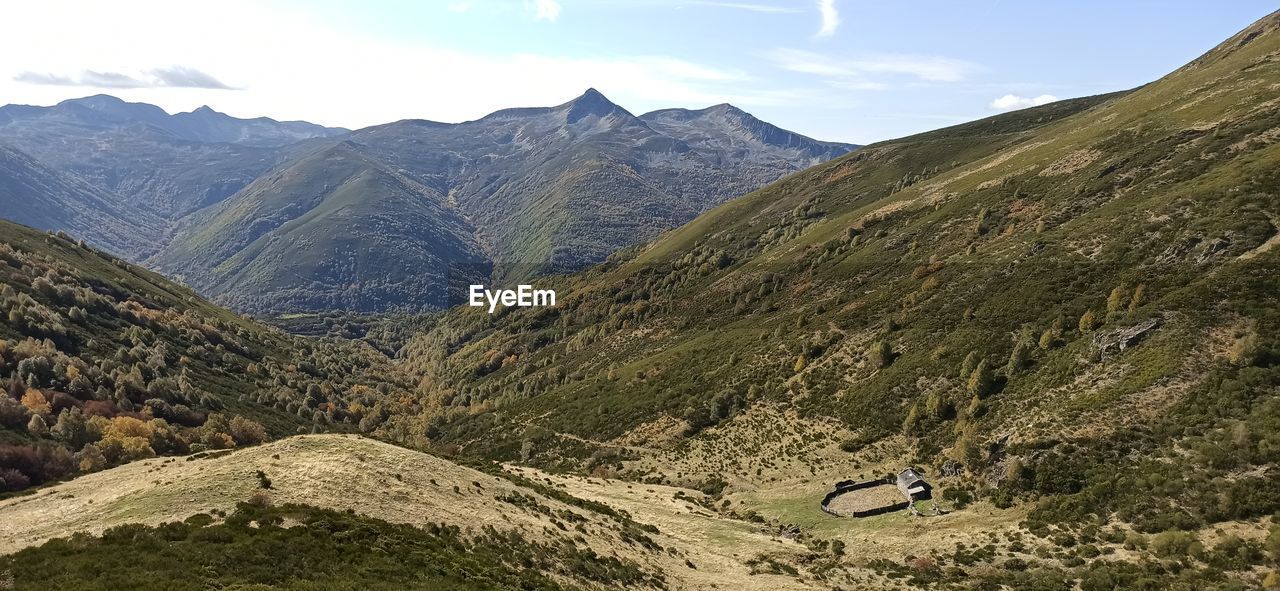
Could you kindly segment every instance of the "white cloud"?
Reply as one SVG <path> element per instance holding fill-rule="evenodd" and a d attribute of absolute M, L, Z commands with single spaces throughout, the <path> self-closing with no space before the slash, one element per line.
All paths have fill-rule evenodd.
<path fill-rule="evenodd" d="M 767 54 L 778 66 L 791 71 L 823 77 L 833 84 L 843 88 L 860 89 L 879 89 L 888 86 L 883 82 L 871 80 L 871 75 L 906 75 L 925 82 L 958 82 L 979 69 L 977 65 L 966 61 L 939 56 L 927 56 L 900 54 L 873 55 L 852 59 L 838 58 L 815 52 L 788 48 L 778 48 Z"/>
<path fill-rule="evenodd" d="M 534 0 L 535 16 L 535 20 L 545 20 L 551 22 L 555 22 L 559 17 L 561 10 L 561 5 L 555 0 Z"/>
<path fill-rule="evenodd" d="M 989 106 L 990 108 L 1001 111 L 1007 111 L 1043 105 L 1059 100 L 1055 95 L 1045 94 L 1033 97 L 1025 97 L 1013 94 L 1007 94 L 992 101 Z"/>
<path fill-rule="evenodd" d="M 836 4 L 836 0 L 818 0 L 818 6 L 821 17 L 821 25 L 819 30 L 816 34 L 817 37 L 830 37 L 835 33 L 840 23 L 840 19 Z"/>
<path fill-rule="evenodd" d="M 211 75 L 196 69 L 180 66 L 153 68 L 140 75 L 119 72 L 86 70 L 74 75 L 68 75 L 25 71 L 11 77 L 14 81 L 31 84 L 117 89 L 148 88 L 163 87 L 231 90 L 232 88 Z"/>
<path fill-rule="evenodd" d="M 448 4 L 447 9 L 449 12 L 460 13 L 468 12 L 472 7 L 472 3 L 468 0 L 463 0 Z"/>

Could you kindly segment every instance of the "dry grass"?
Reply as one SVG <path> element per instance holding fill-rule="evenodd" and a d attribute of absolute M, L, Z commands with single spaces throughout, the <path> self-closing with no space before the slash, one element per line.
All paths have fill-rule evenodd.
<path fill-rule="evenodd" d="M 884 485 L 848 492 L 834 498 L 828 505 L 828 509 L 842 515 L 847 515 L 857 512 L 870 510 L 893 505 L 903 502 L 904 498 L 900 491 L 893 485 L 885 484 Z"/>
<path fill-rule="evenodd" d="M 565 504 L 515 483 L 429 455 L 356 436 L 315 435 L 295 437 L 204 459 L 168 458 L 140 461 L 44 488 L 37 494 L 0 501 L 0 553 L 8 553 L 76 532 L 100 533 L 107 528 L 128 523 L 158 524 L 218 510 L 228 511 L 260 490 L 256 470 L 263 470 L 272 481 L 271 498 L 275 504 L 296 503 L 335 509 L 346 509 L 391 522 L 412 524 L 447 523 L 473 531 L 488 524 L 500 530 L 519 530 L 529 538 L 567 542 L 579 532 L 558 530 L 546 515 L 495 499 L 514 492 L 530 496 L 554 511 L 572 511 L 588 519 L 583 537 L 591 548 L 602 555 L 615 555 L 665 573 L 675 589 L 804 589 L 827 586 L 802 573 L 801 577 L 752 573 L 746 561 L 762 552 L 777 553 L 789 562 L 806 551 L 800 544 L 761 532 L 758 525 L 726 517 L 687 500 L 675 498 L 678 491 L 695 498 L 701 493 L 676 487 L 644 485 L 615 480 L 544 474 L 528 469 L 511 469 L 580 498 L 596 500 L 627 511 L 637 522 L 656 526 L 661 533 L 649 534 L 665 551 L 654 553 L 622 540 L 619 523 L 612 518 Z"/>

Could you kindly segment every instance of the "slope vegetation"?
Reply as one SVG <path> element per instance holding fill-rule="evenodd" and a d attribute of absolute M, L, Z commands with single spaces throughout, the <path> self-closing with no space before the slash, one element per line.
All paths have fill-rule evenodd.
<path fill-rule="evenodd" d="M 1125 585 L 1144 576 L 1187 587 L 1252 580 L 1263 553 L 1231 567 L 1205 553 L 1188 559 L 1193 568 L 1177 576 L 1119 555 L 1098 572 L 1071 566 L 1125 533 L 1193 541 L 1202 529 L 1239 522 L 1256 543 L 1280 504 L 1276 477 L 1280 368 L 1277 254 L 1280 70 L 1280 17 L 1272 14 L 1175 73 L 1131 92 L 1066 101 L 867 147 L 728 203 L 641 248 L 626 250 L 601 267 L 562 280 L 560 308 L 484 314 L 462 308 L 445 317 L 403 352 L 431 394 L 428 416 L 391 418 L 426 432 L 437 445 L 559 468 L 630 472 L 661 449 L 675 449 L 714 434 L 750 409 L 775 405 L 810 420 L 834 420 L 851 433 L 842 446 L 856 466 L 897 438 L 907 442 L 888 464 L 923 466 L 957 505 L 975 499 L 1029 511 L 1023 527 L 1048 544 L 1052 560 L 1020 556 L 1008 569 L 1040 577 Z M 721 489 L 768 510 L 769 484 L 750 481 Z M 895 572 L 951 582 L 963 576 L 909 561 Z M 976 559 L 959 550 L 946 559 L 1002 565 L 999 556 Z M 661 472 L 634 476 L 672 482 L 690 475 Z M 991 572 L 983 578 L 1017 586 L 1018 577 Z M 751 455 L 751 448 L 721 447 L 721 453 Z"/>
<path fill-rule="evenodd" d="M 441 307 L 447 303 L 445 288 L 449 281 L 481 281 L 488 273 L 488 263 L 474 239 L 472 226 L 437 192 L 360 154 L 356 145 L 346 142 L 316 153 L 255 181 L 238 195 L 183 222 L 177 233 L 186 236 L 155 259 L 156 265 L 224 304 L 240 309 L 268 310 L 273 308 L 334 309 L 361 311 L 388 309 L 408 300 Z"/>
<path fill-rule="evenodd" d="M 186 288 L 64 237 L 0 221 L 0 366 L 5 391 L 0 396 L 0 492 L 19 491 L 49 481 L 139 459 L 257 443 L 271 437 L 313 430 L 350 431 L 381 418 L 381 403 L 407 395 L 407 387 L 383 355 L 357 343 L 298 339 L 211 305 Z"/>

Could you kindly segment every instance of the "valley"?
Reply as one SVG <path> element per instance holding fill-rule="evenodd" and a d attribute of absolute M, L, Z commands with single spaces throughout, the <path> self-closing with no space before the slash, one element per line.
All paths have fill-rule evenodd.
<path fill-rule="evenodd" d="M 267 119 L 238 119 L 206 108 L 170 115 L 159 108 L 103 95 L 65 101 L 52 107 L 0 107 L 0 142 L 18 163 L 35 168 L 19 176 L 49 188 L 8 217 L 46 230 L 74 230 L 97 246 L 170 275 L 222 305 L 255 314 L 315 312 L 420 312 L 442 309 L 465 298 L 459 287 L 486 279 L 517 280 L 548 273 L 571 272 L 599 262 L 617 249 L 653 238 L 713 206 L 813 164 L 839 156 L 856 146 L 815 140 L 777 128 L 727 104 L 700 110 L 671 109 L 635 116 L 593 89 L 556 107 L 507 109 L 458 125 L 411 119 L 352 131 Z M 86 196 L 43 202 L 68 191 L 57 183 L 72 182 Z M 16 191 L 0 207 L 17 208 Z M 65 142 L 93 149 L 64 151 Z"/>
<path fill-rule="evenodd" d="M 0 240 L 0 589 L 885 589 L 1088 591 L 1280 588 L 1280 133 L 1280 13 L 1272 13 L 1163 77 L 1130 90 L 1058 100 L 866 146 L 818 141 L 773 126 L 729 105 L 632 114 L 593 89 L 556 107 L 506 109 L 460 124 L 411 119 L 351 131 L 299 122 L 239 119 L 204 109 L 180 114 L 100 96 L 50 106 L 0 109 L 1 236 Z M 884 483 L 824 508 L 828 494 L 854 483 Z M 914 492 L 910 469 L 927 483 L 928 501 Z"/>

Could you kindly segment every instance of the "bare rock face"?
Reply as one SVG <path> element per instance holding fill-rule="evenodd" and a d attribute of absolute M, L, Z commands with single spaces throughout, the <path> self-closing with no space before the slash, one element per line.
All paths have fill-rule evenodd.
<path fill-rule="evenodd" d="M 1093 347 L 1096 354 L 1104 361 L 1124 351 L 1128 348 L 1138 344 L 1160 325 L 1159 318 L 1153 318 L 1142 323 L 1128 327 L 1098 333 L 1093 338 Z"/>

